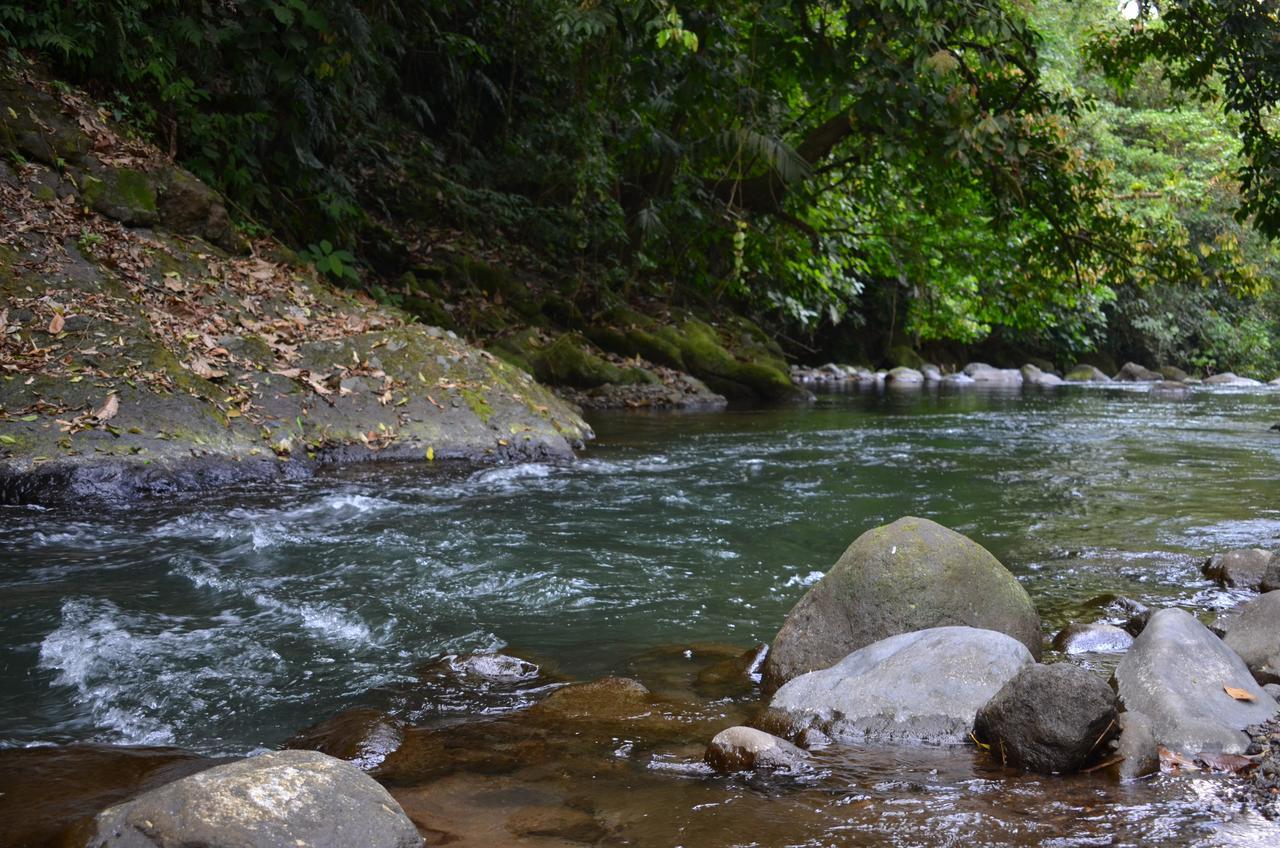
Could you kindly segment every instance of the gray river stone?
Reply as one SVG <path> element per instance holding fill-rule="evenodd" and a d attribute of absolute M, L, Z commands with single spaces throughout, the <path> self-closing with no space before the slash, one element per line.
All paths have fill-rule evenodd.
<path fill-rule="evenodd" d="M 287 750 L 265 754 L 207 770 L 163 786 L 99 813 L 95 821 L 95 833 L 87 844 L 93 848 L 275 848 L 279 846 L 307 846 L 311 848 L 418 848 L 423 844 L 414 825 L 387 791 L 352 764 L 312 751 Z"/>
<path fill-rule="evenodd" d="M 1035 658 L 1040 655 L 1043 640 L 1038 614 L 1021 584 L 985 548 L 964 536 L 927 519 L 908 517 L 868 531 L 851 544 L 830 571 L 797 602 L 783 623 L 763 667 L 763 684 L 770 692 L 798 675 L 828 667 L 859 648 L 897 634 L 938 626 L 963 625 L 1002 632 L 1022 642 Z"/>
<path fill-rule="evenodd" d="M 1065 773 L 1080 770 L 1108 749 L 1105 744 L 1118 730 L 1115 694 L 1105 681 L 1090 671 L 1067 663 L 1031 665 L 1021 669 L 977 714 L 974 729 L 977 738 L 991 746 L 992 752 L 1004 762 L 1042 773 Z"/>
<path fill-rule="evenodd" d="M 891 385 L 917 385 L 921 384 L 926 380 L 921 371 L 907 367 L 896 367 L 889 371 L 886 376 L 886 382 Z"/>
<path fill-rule="evenodd" d="M 1093 623 L 1071 623 L 1054 637 L 1052 645 L 1054 649 L 1069 654 L 1092 653 L 1123 653 L 1133 644 L 1133 636 L 1125 630 L 1117 626 L 1099 622 Z"/>
<path fill-rule="evenodd" d="M 1242 377 L 1230 372 L 1226 372 L 1205 378 L 1203 382 L 1207 385 L 1244 386 L 1259 386 L 1264 385 L 1259 381 L 1254 379 Z"/>
<path fill-rule="evenodd" d="M 1079 364 L 1065 374 L 1065 381 L 1070 382 L 1112 382 L 1111 377 L 1103 372 L 1095 366 L 1086 364 Z"/>
<path fill-rule="evenodd" d="M 1023 381 L 1023 373 L 1017 369 L 1005 369 L 997 368 L 985 363 L 970 363 L 963 368 L 963 373 L 978 383 L 1002 385 L 1021 385 Z"/>
<path fill-rule="evenodd" d="M 1277 702 L 1256 683 L 1243 660 L 1190 614 L 1176 608 L 1156 611 L 1115 670 L 1113 682 L 1125 709 L 1142 712 L 1150 718 L 1157 743 L 1174 751 L 1192 755 L 1202 752 L 1242 753 L 1250 745 L 1244 728 L 1265 721 L 1277 711 Z M 1243 691 L 1255 700 L 1238 700 L 1227 693 L 1226 686 Z"/>
<path fill-rule="evenodd" d="M 744 726 L 734 726 L 719 732 L 712 740 L 705 754 L 705 761 L 719 772 L 725 773 L 757 769 L 778 770 L 796 770 L 803 767 L 809 755 L 791 742 L 760 730 Z"/>
<path fill-rule="evenodd" d="M 1114 380 L 1126 382 L 1156 382 L 1162 380 L 1162 375 L 1158 373 L 1132 362 L 1127 362 L 1115 376 Z"/>
<path fill-rule="evenodd" d="M 1224 643 L 1242 658 L 1258 683 L 1280 683 L 1280 590 L 1266 593 L 1245 603 L 1225 625 Z"/>
<path fill-rule="evenodd" d="M 1256 590 L 1260 588 L 1272 559 L 1272 552 L 1261 549 L 1241 549 L 1211 556 L 1202 564 L 1202 574 L 1228 588 L 1246 588 Z"/>
<path fill-rule="evenodd" d="M 963 626 L 947 626 L 896 635 L 857 650 L 830 668 L 801 675 L 780 688 L 770 702 L 770 723 L 793 737 L 813 728 L 835 739 L 943 743 L 962 743 L 969 737 L 977 711 L 1021 669 L 1035 662 L 1024 644 L 1002 633 Z"/>
<path fill-rule="evenodd" d="M 1262 592 L 1267 592 L 1280 590 L 1280 554 L 1274 554 L 1268 564 L 1263 576 L 1259 587 Z"/>

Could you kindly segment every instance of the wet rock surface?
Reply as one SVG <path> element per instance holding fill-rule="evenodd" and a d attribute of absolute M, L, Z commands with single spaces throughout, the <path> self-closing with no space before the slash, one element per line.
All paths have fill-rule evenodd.
<path fill-rule="evenodd" d="M 1272 551 L 1257 548 L 1230 551 L 1209 557 L 1202 566 L 1202 573 L 1225 588 L 1243 588 L 1255 590 L 1260 589 L 1273 559 Z"/>
<path fill-rule="evenodd" d="M 966 740 L 973 727 L 975 715 L 1019 670 L 1035 662 L 1026 646 L 1006 634 L 969 627 L 947 626 L 900 634 L 858 649 L 831 667 L 794 678 L 779 689 L 769 703 L 770 715 L 763 726 L 793 739 L 811 727 L 834 739 L 944 743 L 958 744 Z"/>
<path fill-rule="evenodd" d="M 1133 644 L 1133 637 L 1127 630 L 1110 624 L 1095 622 L 1093 623 L 1072 623 L 1056 634 L 1052 643 L 1054 650 L 1069 654 L 1094 653 L 1123 653 Z"/>
<path fill-rule="evenodd" d="M 1132 711 L 1118 714 L 1119 735 L 1112 742 L 1112 758 L 1116 760 L 1112 767 L 1117 778 L 1122 781 L 1133 780 L 1157 773 L 1160 769 L 1159 751 L 1150 718 L 1139 712 Z"/>
<path fill-rule="evenodd" d="M 908 517 L 864 533 L 847 549 L 834 566 L 791 610 L 773 643 L 763 669 L 765 689 L 774 689 L 801 674 L 830 666 L 855 650 L 895 634 L 948 625 L 964 625 L 1003 632 L 1019 640 L 1038 658 L 1042 643 L 1039 618 L 1029 598 L 1014 576 L 978 543 L 927 519 Z"/>
<path fill-rule="evenodd" d="M 1034 665 L 1023 668 L 977 712 L 973 734 L 1004 762 L 1043 773 L 1066 773 L 1080 770 L 1099 758 L 1109 740 L 1118 730 L 1115 693 L 1099 676 L 1085 669 L 1065 663 L 1051 665 Z"/>
<path fill-rule="evenodd" d="M 779 770 L 795 770 L 801 767 L 808 758 L 806 752 L 789 742 L 771 734 L 749 727 L 737 726 L 723 730 L 712 739 L 705 754 L 706 763 L 718 771 L 726 773 L 756 769 Z"/>
<path fill-rule="evenodd" d="M 181 845 L 211 848 L 266 848 L 303 844 L 320 848 L 348 848 L 354 844 L 374 848 L 417 848 L 423 844 L 414 826 L 382 787 L 351 765 L 316 752 L 281 751 L 218 766 L 175 781 L 101 812 L 95 819 L 95 832 L 87 844 L 93 848 L 146 848 Z"/>
<path fill-rule="evenodd" d="M 1280 591 L 1271 591 L 1247 602 L 1225 623 L 1223 640 L 1225 644 L 1239 655 L 1255 678 L 1261 684 L 1280 683 Z"/>
<path fill-rule="evenodd" d="M 1156 612 L 1117 667 L 1113 679 L 1123 707 L 1149 716 L 1158 745 L 1190 756 L 1201 752 L 1243 753 L 1250 743 L 1244 728 L 1269 719 L 1277 710 L 1277 702 L 1260 688 L 1239 656 L 1192 616 L 1182 610 L 1166 609 Z M 1243 694 L 1234 698 L 1229 689 Z"/>

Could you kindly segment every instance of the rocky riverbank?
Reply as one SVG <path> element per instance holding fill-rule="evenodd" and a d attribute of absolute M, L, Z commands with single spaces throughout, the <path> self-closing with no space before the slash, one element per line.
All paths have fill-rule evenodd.
<path fill-rule="evenodd" d="M 32 817 L 0 815 L 0 838 L 13 845 L 161 845 L 199 837 L 202 845 L 273 845 L 288 837 L 318 844 L 419 845 L 666 845 L 689 827 L 709 845 L 731 845 L 754 836 L 798 840 L 838 825 L 878 827 L 880 803 L 909 804 L 915 781 L 935 781 L 927 807 L 938 803 L 950 781 L 999 787 L 970 818 L 980 839 L 1009 792 L 1031 807 L 1027 836 L 998 844 L 1035 844 L 1045 832 L 1086 834 L 1088 822 L 1052 822 L 1054 805 L 1099 804 L 1126 783 L 1146 778 L 1149 791 L 1177 795 L 1179 783 L 1218 775 L 1188 794 L 1187 822 L 1202 817 L 1206 791 L 1249 812 L 1252 833 L 1274 832 L 1259 816 L 1277 817 L 1277 712 L 1275 674 L 1278 591 L 1262 592 L 1221 620 L 1221 638 L 1185 610 L 1112 606 L 1130 617 L 1124 639 L 1097 638 L 1108 622 L 1081 622 L 1058 640 L 1047 664 L 1038 615 L 1015 578 L 981 545 L 931 521 L 907 517 L 863 534 L 793 608 L 770 648 L 680 644 L 632 657 L 625 675 L 575 683 L 533 659 L 501 654 L 450 656 L 421 665 L 415 678 L 380 693 L 381 708 L 355 707 L 296 734 L 286 751 L 229 763 L 167 750 L 79 746 L 0 750 L 0 811 L 28 804 Z M 1268 552 L 1232 552 L 1206 561 L 1207 573 L 1261 590 L 1279 575 L 1280 561 Z M 1136 838 L 1145 821 L 1131 812 L 1099 820 L 1102 833 Z M 805 793 L 879 800 L 819 814 Z M 1109 679 L 1079 659 L 1108 653 L 1119 658 Z M 687 819 L 708 803 L 738 819 Z M 750 806 L 736 806 L 744 787 L 752 788 Z M 661 809 L 676 831 L 652 818 Z"/>
<path fill-rule="evenodd" d="M 567 458 L 592 432 L 579 415 L 525 372 L 465 343 L 457 335 L 335 289 L 279 244 L 265 238 L 249 244 L 231 226 L 220 198 L 149 146 L 121 135 L 83 97 L 31 78 L 16 78 L 0 85 L 0 136 L 17 161 L 0 165 L 0 384 L 0 502 L 50 502 L 129 496 L 307 474 L 320 465 L 377 459 L 424 461 Z"/>

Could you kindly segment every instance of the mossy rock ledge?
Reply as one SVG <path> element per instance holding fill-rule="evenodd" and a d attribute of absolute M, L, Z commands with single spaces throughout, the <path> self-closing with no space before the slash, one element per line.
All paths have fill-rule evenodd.
<path fill-rule="evenodd" d="M 454 459 L 475 462 L 568 459 L 593 433 L 576 411 L 524 372 L 448 332 L 334 288 L 271 240 L 259 240 L 250 256 L 227 251 L 208 240 L 237 245 L 215 193 L 132 141 L 129 170 L 108 168 L 110 135 L 104 127 L 93 168 L 99 182 L 69 186 L 52 167 L 33 161 L 13 168 L 0 163 L 0 218 L 26 224 L 0 233 L 0 503 L 54 503 L 166 493 L 310 474 L 321 466 L 372 460 L 414 460 L 429 468 Z M 34 153 L 93 149 L 49 95 L 20 82 L 6 81 L 0 91 L 14 106 L 0 141 Z M 104 192 L 86 215 L 69 215 L 59 198 L 67 191 Z"/>
<path fill-rule="evenodd" d="M 1022 643 L 1035 659 L 1041 656 L 1043 638 L 1039 616 L 1026 592 L 1010 572 L 981 545 L 926 518 L 906 517 L 866 532 L 851 544 L 832 569 L 798 601 L 783 623 L 763 666 L 763 685 L 771 692 L 799 675 L 830 667 L 860 648 L 898 634 L 944 626 L 965 626 L 1003 633 Z"/>

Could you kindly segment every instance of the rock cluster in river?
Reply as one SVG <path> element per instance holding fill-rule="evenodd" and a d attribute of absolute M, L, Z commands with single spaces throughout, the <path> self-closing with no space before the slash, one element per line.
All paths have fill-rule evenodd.
<path fill-rule="evenodd" d="M 786 618 L 763 665 L 764 688 L 774 690 L 798 675 L 829 667 L 854 651 L 890 636 L 939 626 L 960 625 L 997 631 L 1020 641 L 1034 658 L 1040 655 L 1042 639 L 1038 614 L 1022 586 L 987 550 L 964 536 L 927 519 L 907 517 L 865 533 L 851 544 L 830 571 L 798 601 Z"/>

